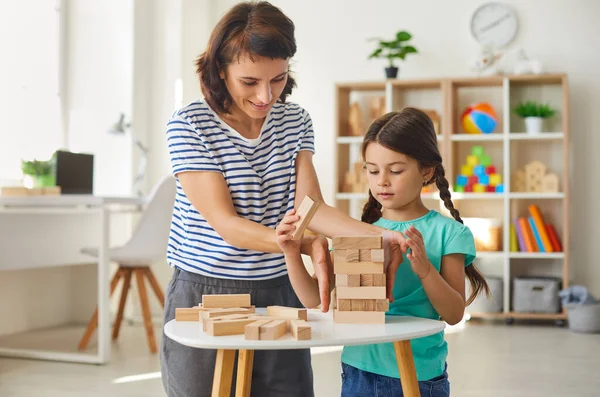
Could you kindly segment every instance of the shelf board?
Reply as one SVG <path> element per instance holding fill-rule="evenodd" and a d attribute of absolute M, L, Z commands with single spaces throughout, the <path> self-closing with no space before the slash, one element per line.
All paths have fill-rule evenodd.
<path fill-rule="evenodd" d="M 451 198 L 454 200 L 462 200 L 481 199 L 485 200 L 492 199 L 503 199 L 506 195 L 503 193 L 487 193 L 489 192 L 481 193 L 473 193 L 451 192 Z"/>
<path fill-rule="evenodd" d="M 512 192 L 508 194 L 510 199 L 564 199 L 566 194 L 562 192 L 552 193 L 546 193 L 524 192 Z"/>
<path fill-rule="evenodd" d="M 360 136 L 341 136 L 336 138 L 336 142 L 339 144 L 361 144 L 363 141 L 364 137 Z"/>
<path fill-rule="evenodd" d="M 452 142 L 453 141 L 468 141 L 472 142 L 483 141 L 503 141 L 504 134 L 500 133 L 482 134 L 460 134 L 452 134 L 450 138 Z"/>
<path fill-rule="evenodd" d="M 564 132 L 545 132 L 538 134 L 531 134 L 523 132 L 512 132 L 508 135 L 510 140 L 564 140 Z"/>
<path fill-rule="evenodd" d="M 487 258 L 501 258 L 505 255 L 504 251 L 478 251 L 476 254 L 476 259 Z"/>
<path fill-rule="evenodd" d="M 550 253 L 538 252 L 510 252 L 508 256 L 512 259 L 563 259 L 565 255 L 564 256 L 564 252 L 554 252 Z"/>
<path fill-rule="evenodd" d="M 442 85 L 442 80 L 440 79 L 427 80 L 409 79 L 392 79 L 391 82 L 392 87 L 399 87 L 405 89 L 440 89 L 441 91 Z"/>
<path fill-rule="evenodd" d="M 521 85 L 534 84 L 562 84 L 563 80 L 566 76 L 565 74 L 544 73 L 544 74 L 513 75 L 507 76 L 511 84 Z"/>
<path fill-rule="evenodd" d="M 385 81 L 373 81 L 371 82 L 360 82 L 340 83 L 336 84 L 337 88 L 349 91 L 385 91 L 386 83 Z"/>

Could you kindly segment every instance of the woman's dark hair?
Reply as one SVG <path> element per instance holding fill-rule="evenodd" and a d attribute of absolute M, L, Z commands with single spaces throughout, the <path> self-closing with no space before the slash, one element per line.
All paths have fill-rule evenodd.
<path fill-rule="evenodd" d="M 206 51 L 198 58 L 196 65 L 203 94 L 210 107 L 220 114 L 229 112 L 232 104 L 232 100 L 224 82 L 220 77 L 220 73 L 231 63 L 239 60 L 242 56 L 247 56 L 254 61 L 255 57 L 265 57 L 273 59 L 287 59 L 293 57 L 296 52 L 296 45 L 294 35 L 294 24 L 280 9 L 267 2 L 243 2 L 230 9 L 220 20 L 212 32 Z M 279 98 L 283 103 L 295 86 L 295 80 L 288 75 L 287 82 Z"/>
<path fill-rule="evenodd" d="M 463 223 L 458 210 L 454 208 L 440 153 L 437 144 L 436 134 L 431 120 L 424 112 L 414 108 L 407 107 L 400 111 L 387 113 L 374 121 L 370 126 L 362 143 L 361 152 L 364 160 L 367 146 L 374 142 L 393 151 L 403 154 L 416 160 L 421 168 L 434 168 L 434 173 L 430 180 L 426 181 L 424 186 L 435 182 L 445 206 L 456 221 Z M 464 269 L 471 286 L 471 294 L 467 300 L 466 305 L 470 304 L 483 290 L 489 296 L 489 287 L 480 273 L 472 263 Z M 362 222 L 373 223 L 382 217 L 381 206 L 369 190 L 369 198 L 363 209 Z"/>

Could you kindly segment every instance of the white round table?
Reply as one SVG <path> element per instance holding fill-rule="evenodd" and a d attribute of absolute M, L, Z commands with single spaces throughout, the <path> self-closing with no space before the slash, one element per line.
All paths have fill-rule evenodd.
<path fill-rule="evenodd" d="M 406 397 L 419 396 L 419 391 L 410 340 L 438 333 L 445 328 L 445 322 L 421 318 L 398 316 L 386 316 L 386 324 L 347 324 L 333 323 L 333 312 L 323 313 L 317 310 L 308 310 L 308 321 L 312 328 L 312 340 L 296 340 L 289 334 L 276 340 L 245 340 L 244 335 L 219 336 L 211 336 L 202 331 L 201 322 L 180 322 L 172 320 L 165 324 L 164 331 L 166 336 L 183 345 L 195 348 L 216 349 L 217 354 L 212 396 L 230 396 L 235 355 L 236 350 L 239 350 L 237 377 L 236 396 L 249 396 L 254 350 L 297 349 L 326 346 L 355 345 L 394 342 L 403 391 Z M 257 314 L 266 314 L 266 308 L 256 308 Z"/>

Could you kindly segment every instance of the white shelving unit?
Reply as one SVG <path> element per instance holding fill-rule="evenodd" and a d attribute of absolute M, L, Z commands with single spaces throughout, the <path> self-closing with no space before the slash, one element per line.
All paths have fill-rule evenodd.
<path fill-rule="evenodd" d="M 440 134 L 438 140 L 446 170 L 447 179 L 452 186 L 469 145 L 480 145 L 491 150 L 493 159 L 503 177 L 504 193 L 452 193 L 452 199 L 463 216 L 497 217 L 503 221 L 502 252 L 478 252 L 478 264 L 483 273 L 503 278 L 504 313 L 470 313 L 472 317 L 499 319 L 535 319 L 566 320 L 566 311 L 554 314 L 520 313 L 511 311 L 512 277 L 531 274 L 530 268 L 543 269 L 545 275 L 561 277 L 563 289 L 569 285 L 569 216 L 568 209 L 569 187 L 569 113 L 567 77 L 563 74 L 420 80 L 389 80 L 381 82 L 337 84 L 337 176 L 336 205 L 358 219 L 363 204 L 368 197 L 367 193 L 348 193 L 341 191 L 345 171 L 359 159 L 362 137 L 348 136 L 348 114 L 351 96 L 363 95 L 385 95 L 386 111 L 398 110 L 406 106 L 434 109 L 441 115 Z M 524 216 L 527 204 L 537 204 L 543 213 L 549 213 L 545 220 L 555 225 L 563 246 L 563 252 L 555 253 L 510 252 L 510 224 L 517 216 Z M 542 162 L 549 162 L 550 170 L 561 175 L 560 192 L 554 193 L 511 192 L 511 176 L 517 168 L 521 168 L 539 154 Z M 556 123 L 550 127 L 550 131 L 535 135 L 522 132 L 524 127 L 512 112 L 517 100 L 533 99 L 547 103 L 549 98 L 556 101 L 552 104 L 559 109 Z M 496 133 L 476 135 L 462 133 L 459 117 L 464 107 L 478 98 L 490 102 L 496 108 L 500 121 Z M 422 196 L 431 208 L 441 208 L 438 193 L 427 193 Z"/>

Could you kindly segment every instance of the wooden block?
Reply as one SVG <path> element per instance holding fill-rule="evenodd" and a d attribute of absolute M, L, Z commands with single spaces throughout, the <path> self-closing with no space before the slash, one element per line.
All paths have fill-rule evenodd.
<path fill-rule="evenodd" d="M 197 307 L 193 307 L 191 308 L 176 308 L 175 313 L 175 321 L 200 321 L 200 315 L 205 309 Z"/>
<path fill-rule="evenodd" d="M 296 340 L 310 340 L 312 337 L 312 329 L 309 323 L 305 321 L 301 320 L 290 320 L 290 332 Z"/>
<path fill-rule="evenodd" d="M 212 295 L 202 295 L 202 303 L 204 308 L 231 308 L 250 307 L 251 303 L 250 294 L 216 294 Z"/>
<path fill-rule="evenodd" d="M 337 274 L 335 275 L 336 279 L 336 286 L 358 287 L 360 286 L 360 275 L 358 274 Z"/>
<path fill-rule="evenodd" d="M 203 318 L 211 318 L 218 317 L 226 315 L 241 314 L 251 314 L 256 312 L 254 306 L 247 308 L 235 308 L 213 309 L 204 309 L 203 315 L 202 313 Z"/>
<path fill-rule="evenodd" d="M 360 287 L 356 288 L 344 287 L 336 287 L 338 299 L 386 299 L 386 287 Z"/>
<path fill-rule="evenodd" d="M 554 193 L 559 192 L 559 179 L 557 175 L 552 173 L 551 173 L 544 175 L 542 182 L 542 191 L 548 193 Z"/>
<path fill-rule="evenodd" d="M 260 336 L 259 330 L 260 326 L 264 325 L 272 321 L 271 319 L 260 319 L 246 325 L 244 328 L 245 339 L 248 340 L 258 340 L 260 339 L 259 334 Z"/>
<path fill-rule="evenodd" d="M 513 180 L 512 184 L 511 189 L 516 192 L 527 192 L 526 174 L 524 170 L 517 170 L 513 175 Z"/>
<path fill-rule="evenodd" d="M 374 300 L 375 305 L 375 309 L 373 310 L 380 312 L 385 312 L 389 311 L 389 300 L 387 299 L 376 299 L 378 300 Z"/>
<path fill-rule="evenodd" d="M 382 249 L 382 236 L 333 236 L 333 246 L 334 250 L 341 249 Z"/>
<path fill-rule="evenodd" d="M 366 299 L 352 299 L 351 302 L 351 310 L 354 311 L 367 311 L 365 308 L 366 304 L 365 303 Z"/>
<path fill-rule="evenodd" d="M 245 319 L 249 319 L 251 315 L 245 314 L 230 314 L 228 315 L 223 315 L 211 318 L 206 318 L 202 316 L 202 327 L 204 332 L 208 332 L 209 323 L 213 322 L 231 320 Z"/>
<path fill-rule="evenodd" d="M 383 263 L 384 261 L 384 250 L 382 249 L 376 249 L 370 250 L 363 249 L 359 250 L 359 262 L 368 262 Z"/>
<path fill-rule="evenodd" d="M 384 266 L 382 263 L 362 262 L 351 263 L 341 262 L 334 262 L 334 273 L 339 274 L 384 274 Z"/>
<path fill-rule="evenodd" d="M 351 311 L 352 309 L 352 304 L 350 299 L 337 299 L 337 310 L 342 311 Z"/>
<path fill-rule="evenodd" d="M 542 192 L 542 181 L 546 172 L 546 166 L 542 163 L 538 161 L 533 161 L 525 166 L 526 180 L 526 188 L 528 192 Z"/>
<path fill-rule="evenodd" d="M 304 232 L 308 226 L 312 218 L 318 209 L 319 203 L 314 201 L 307 194 L 302 201 L 296 212 L 296 214 L 300 216 L 300 219 L 295 223 L 296 229 L 293 235 L 293 240 L 300 240 L 302 237 Z"/>
<path fill-rule="evenodd" d="M 349 249 L 345 251 L 346 253 L 346 259 L 345 257 L 346 262 L 359 262 L 359 250 L 355 249 Z"/>
<path fill-rule="evenodd" d="M 2 187 L 0 191 L 1 193 L 0 195 L 4 197 L 11 197 L 28 196 L 29 194 L 29 189 L 28 189 L 24 187 Z"/>
<path fill-rule="evenodd" d="M 292 319 L 296 319 L 307 320 L 307 309 L 303 308 L 297 308 L 281 306 L 267 306 L 267 316 L 271 316 L 282 317 Z"/>
<path fill-rule="evenodd" d="M 373 278 L 373 274 L 361 274 L 360 277 L 360 286 L 363 287 L 370 287 L 374 286 Z"/>
<path fill-rule="evenodd" d="M 344 311 L 340 311 L 336 310 L 334 313 L 334 322 L 337 323 L 369 324 L 385 324 L 385 312 L 366 312 Z"/>
<path fill-rule="evenodd" d="M 384 274 L 373 274 L 373 286 L 376 287 L 385 287 L 386 285 L 386 275 Z"/>
<path fill-rule="evenodd" d="M 364 311 L 376 311 L 376 300 L 374 299 L 365 299 L 363 300 L 364 304 Z"/>
<path fill-rule="evenodd" d="M 270 322 L 259 327 L 259 336 L 260 340 L 275 340 L 286 334 L 288 329 L 288 323 L 284 320 L 275 320 Z"/>
<path fill-rule="evenodd" d="M 252 323 L 257 320 L 249 318 L 245 318 L 243 319 L 232 319 L 216 321 L 216 319 L 207 319 L 207 333 L 212 336 L 236 335 L 245 334 L 245 326 Z"/>

